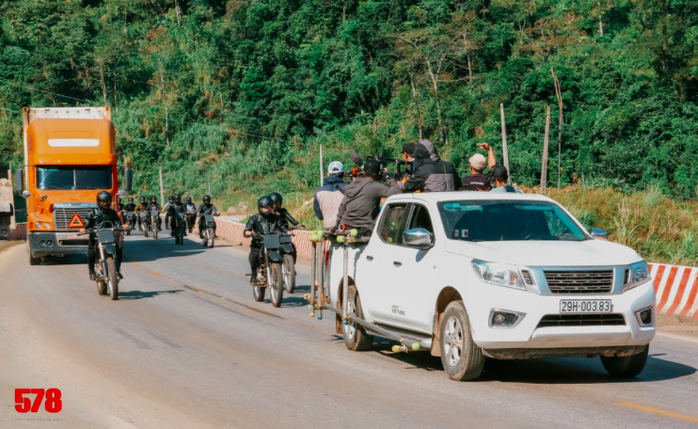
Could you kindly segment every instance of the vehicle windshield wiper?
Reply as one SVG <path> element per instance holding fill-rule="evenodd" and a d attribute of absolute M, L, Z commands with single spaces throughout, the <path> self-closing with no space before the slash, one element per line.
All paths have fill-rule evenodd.
<path fill-rule="evenodd" d="M 53 190 L 58 190 L 60 189 L 56 186 L 52 185 L 42 185 L 41 189 L 44 190 L 50 189 Z"/>

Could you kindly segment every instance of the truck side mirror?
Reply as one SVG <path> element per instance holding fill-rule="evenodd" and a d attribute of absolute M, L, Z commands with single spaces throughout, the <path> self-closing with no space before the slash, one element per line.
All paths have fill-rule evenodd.
<path fill-rule="evenodd" d="M 19 168 L 15 170 L 15 188 L 18 194 L 23 194 L 24 188 L 24 182 L 23 173 L 24 169 Z"/>
<path fill-rule="evenodd" d="M 126 167 L 124 171 L 124 187 L 127 192 L 131 192 L 132 190 L 132 182 L 133 174 L 132 170 L 130 167 Z"/>
<path fill-rule="evenodd" d="M 433 235 L 427 230 L 423 228 L 415 228 L 403 232 L 402 235 L 404 244 L 408 246 L 417 248 L 423 250 L 433 247 Z"/>

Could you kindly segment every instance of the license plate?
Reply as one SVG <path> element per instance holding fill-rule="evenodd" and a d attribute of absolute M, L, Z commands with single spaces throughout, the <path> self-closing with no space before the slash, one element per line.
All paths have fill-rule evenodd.
<path fill-rule="evenodd" d="M 84 237 L 78 234 L 71 234 L 66 237 L 67 240 L 76 240 L 81 239 Z"/>
<path fill-rule="evenodd" d="M 560 313 L 610 313 L 612 310 L 612 300 L 562 300 L 560 303 Z"/>

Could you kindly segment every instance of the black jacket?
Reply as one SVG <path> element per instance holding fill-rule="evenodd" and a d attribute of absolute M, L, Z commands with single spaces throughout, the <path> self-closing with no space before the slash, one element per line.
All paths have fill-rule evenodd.
<path fill-rule="evenodd" d="M 440 192 L 457 190 L 461 188 L 461 180 L 456 170 L 451 163 L 441 160 L 432 142 L 428 140 L 421 140 L 416 146 L 414 153 L 415 161 L 414 174 L 405 182 L 397 184 L 403 192 L 413 192 L 417 191 L 428 192 Z"/>
<path fill-rule="evenodd" d="M 211 204 L 208 206 L 202 203 L 199 207 L 198 211 L 200 215 L 206 215 L 204 214 L 212 215 L 218 212 L 217 207 L 216 209 L 215 205 Z"/>
<path fill-rule="evenodd" d="M 124 210 L 127 212 L 134 212 L 136 209 L 136 204 L 132 203 L 128 204 L 127 203 L 124 207 Z"/>
<path fill-rule="evenodd" d="M 260 214 L 255 214 L 247 221 L 245 231 L 251 231 L 261 235 L 272 234 L 280 232 L 284 232 L 288 229 L 284 225 L 279 217 L 273 214 L 265 217 Z M 262 244 L 263 240 L 260 238 L 253 236 L 252 243 L 253 246 L 258 246 Z"/>
<path fill-rule="evenodd" d="M 289 223 L 295 226 L 299 225 L 299 223 L 285 208 L 281 208 L 275 211 L 278 212 L 277 216 L 286 229 L 288 229 Z"/>
<path fill-rule="evenodd" d="M 91 212 L 90 211 L 86 217 L 85 229 L 92 229 L 105 227 L 109 227 L 109 225 L 104 225 L 104 222 L 111 222 L 111 226 L 116 227 L 121 227 L 121 221 L 116 211 L 110 208 L 103 210 L 99 208 L 95 208 Z"/>
<path fill-rule="evenodd" d="M 338 212 L 339 223 L 345 225 L 350 228 L 364 229 L 368 231 L 372 230 L 379 212 L 381 198 L 389 196 L 400 192 L 395 186 L 389 187 L 384 184 L 369 178 L 360 178 L 355 180 L 344 189 L 345 197 L 340 206 Z"/>

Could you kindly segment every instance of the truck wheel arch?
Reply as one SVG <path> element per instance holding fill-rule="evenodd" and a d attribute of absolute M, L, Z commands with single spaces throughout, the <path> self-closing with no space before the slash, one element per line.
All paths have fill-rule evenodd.
<path fill-rule="evenodd" d="M 437 357 L 441 356 L 440 335 L 440 327 L 446 307 L 453 301 L 462 300 L 460 293 L 454 288 L 450 286 L 447 286 L 442 289 L 437 298 L 435 305 L 434 317 L 432 333 L 432 338 L 431 355 Z"/>

